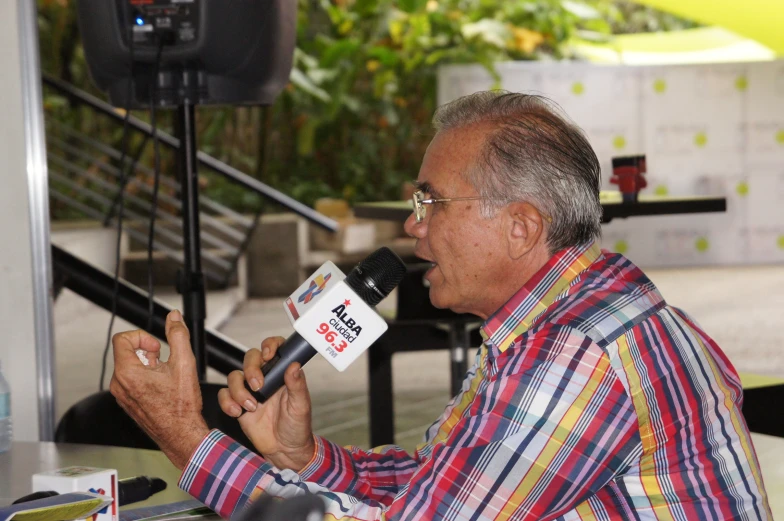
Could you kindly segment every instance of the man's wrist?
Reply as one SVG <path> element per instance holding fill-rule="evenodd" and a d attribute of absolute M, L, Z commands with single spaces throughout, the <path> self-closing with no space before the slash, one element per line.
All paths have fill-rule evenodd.
<path fill-rule="evenodd" d="M 293 469 L 298 473 L 309 465 L 313 459 L 316 450 L 316 446 L 313 435 L 311 435 L 309 445 L 301 452 L 300 456 L 301 456 L 297 464 Z"/>
<path fill-rule="evenodd" d="M 210 430 L 203 420 L 194 423 L 181 431 L 176 438 L 172 440 L 164 446 L 160 447 L 169 460 L 181 471 L 186 467 L 190 459 L 193 454 L 203 441 L 210 431 Z"/>
<path fill-rule="evenodd" d="M 272 454 L 264 454 L 264 457 L 278 469 L 289 469 L 298 472 L 306 467 L 312 461 L 316 448 L 315 442 L 312 435 L 308 444 L 296 450 L 290 451 L 280 452 Z"/>

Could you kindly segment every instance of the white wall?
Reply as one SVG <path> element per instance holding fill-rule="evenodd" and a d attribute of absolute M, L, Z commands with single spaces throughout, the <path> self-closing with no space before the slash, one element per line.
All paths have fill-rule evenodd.
<path fill-rule="evenodd" d="M 46 298 L 43 308 L 37 307 L 34 296 L 48 270 L 48 266 L 41 266 L 36 270 L 31 247 L 31 229 L 36 229 L 30 217 L 29 173 L 37 169 L 42 173 L 45 182 L 45 163 L 31 153 L 31 118 L 25 96 L 37 92 L 38 83 L 31 88 L 29 82 L 32 74 L 24 75 L 27 67 L 37 68 L 37 58 L 23 62 L 26 47 L 24 38 L 30 36 L 29 28 L 19 28 L 20 14 L 35 8 L 35 0 L 5 0 L 0 3 L 0 19 L 5 20 L 4 30 L 0 32 L 0 139 L 0 174 L 2 181 L 0 192 L 0 285 L 0 330 L 2 334 L 0 353 L 4 372 L 12 388 L 12 416 L 16 440 L 39 440 L 39 386 L 36 342 L 42 340 L 40 316 L 50 316 L 51 309 L 41 315 L 39 310 L 46 309 Z M 34 125 L 40 123 L 40 112 Z M 50 329 L 44 332 L 44 336 L 50 333 Z"/>
<path fill-rule="evenodd" d="M 82 222 L 53 222 L 51 229 L 51 242 L 81 259 L 113 275 L 116 267 L 116 240 L 117 234 L 115 226 L 103 227 L 101 223 L 96 221 L 84 221 Z M 121 242 L 121 257 L 127 253 L 129 248 L 129 238 L 124 232 Z"/>

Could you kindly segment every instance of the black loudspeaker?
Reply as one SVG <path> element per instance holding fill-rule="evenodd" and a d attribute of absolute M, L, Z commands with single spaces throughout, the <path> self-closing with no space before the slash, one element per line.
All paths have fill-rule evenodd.
<path fill-rule="evenodd" d="M 270 104 L 287 83 L 291 69 L 296 36 L 297 0 L 78 0 L 78 17 L 86 60 L 93 80 L 100 89 L 108 92 L 111 103 L 116 106 L 130 108 L 148 108 L 153 94 L 157 105 L 164 106 L 211 104 Z"/>

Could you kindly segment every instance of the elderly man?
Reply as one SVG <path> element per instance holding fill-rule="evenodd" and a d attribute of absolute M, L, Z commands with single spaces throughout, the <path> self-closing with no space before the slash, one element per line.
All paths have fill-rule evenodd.
<path fill-rule="evenodd" d="M 392 445 L 367 451 L 354 447 L 342 448 L 312 433 L 310 400 L 304 375 L 296 363 L 287 369 L 284 387 L 265 404 L 258 404 L 242 384 L 258 388 L 264 380 L 259 367 L 273 356 L 283 338 L 268 339 L 246 356 L 244 371 L 232 373 L 220 395 L 221 409 L 235 417 L 263 457 L 249 451 L 218 431 L 209 431 L 200 415 L 201 404 L 187 332 L 177 311 L 168 320 L 171 360 L 158 362 L 159 343 L 140 331 L 115 337 L 116 368 L 111 389 L 123 407 L 146 429 L 183 473 L 180 486 L 228 519 L 259 493 L 286 497 L 309 491 L 323 496 L 330 516 L 339 519 L 679 519 L 767 519 L 771 517 L 757 459 L 740 409 L 741 387 L 738 376 L 720 349 L 685 313 L 668 305 L 644 273 L 622 256 L 600 251 L 599 163 L 585 136 L 543 97 L 487 91 L 460 99 L 440 108 L 435 117 L 436 134 L 425 155 L 418 178 L 414 212 L 404 227 L 417 240 L 416 255 L 434 264 L 426 275 L 433 305 L 481 316 L 484 341 L 459 393 L 430 428 L 414 455 Z M 143 367 L 133 352 L 145 349 L 154 367 Z"/>

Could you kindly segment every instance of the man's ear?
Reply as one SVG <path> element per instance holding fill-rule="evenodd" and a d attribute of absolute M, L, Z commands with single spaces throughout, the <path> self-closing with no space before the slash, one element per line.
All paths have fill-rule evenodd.
<path fill-rule="evenodd" d="M 511 258 L 516 260 L 526 255 L 538 245 L 540 241 L 545 238 L 544 231 L 545 220 L 539 212 L 533 205 L 524 202 L 512 203 L 506 208 L 508 227 L 507 233 L 508 253 Z"/>

